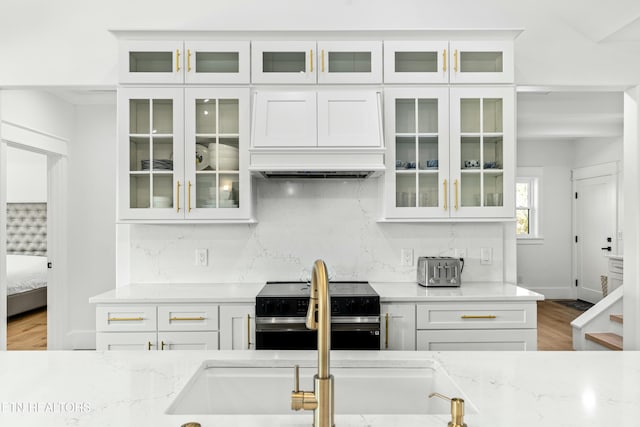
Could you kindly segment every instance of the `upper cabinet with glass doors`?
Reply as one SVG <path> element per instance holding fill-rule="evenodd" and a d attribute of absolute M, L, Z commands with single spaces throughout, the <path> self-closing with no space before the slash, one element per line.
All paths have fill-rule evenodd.
<path fill-rule="evenodd" d="M 263 84 L 354 84 L 365 83 L 373 84 L 382 82 L 382 41 L 350 41 L 346 42 L 300 41 L 257 41 L 252 43 L 252 83 Z"/>
<path fill-rule="evenodd" d="M 513 218 L 515 214 L 515 92 L 513 87 L 466 87 L 450 89 L 451 113 L 451 149 L 450 168 L 452 217 L 480 217 Z"/>
<path fill-rule="evenodd" d="M 118 188 L 118 214 L 120 220 L 173 220 L 196 219 L 235 221 L 251 220 L 250 194 L 250 178 L 247 165 L 247 155 L 249 128 L 249 89 L 240 88 L 120 88 L 118 92 L 119 113 Z"/>
<path fill-rule="evenodd" d="M 514 82 L 513 41 L 462 42 L 458 41 L 384 41 L 384 83 L 510 83 Z"/>
<path fill-rule="evenodd" d="M 120 44 L 119 73 L 119 82 L 125 84 L 152 84 L 159 83 L 168 84 L 197 83 L 234 84 L 249 83 L 249 41 L 236 42 L 218 41 L 124 41 Z"/>

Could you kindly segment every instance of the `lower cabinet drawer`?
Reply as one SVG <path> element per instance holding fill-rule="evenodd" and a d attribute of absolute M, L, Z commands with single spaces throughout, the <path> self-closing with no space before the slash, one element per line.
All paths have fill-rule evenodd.
<path fill-rule="evenodd" d="M 514 350 L 527 351 L 535 351 L 537 348 L 537 329 L 526 329 L 522 330 L 512 329 L 504 330 L 421 330 L 417 331 L 417 350 L 422 351 L 476 351 L 480 350 L 493 351 L 509 351 Z"/>
<path fill-rule="evenodd" d="M 158 305 L 158 331 L 214 331 L 218 330 L 218 305 L 209 305 L 202 304 L 198 305 Z"/>
<path fill-rule="evenodd" d="M 154 332 L 98 332 L 96 335 L 96 350 L 113 350 L 117 351 L 138 350 L 150 351 L 158 349 L 156 347 L 157 338 L 155 330 Z"/>
<path fill-rule="evenodd" d="M 537 307 L 535 303 L 506 303 L 492 302 L 491 304 L 477 303 L 434 303 L 417 305 L 417 314 L 416 319 L 417 329 L 495 329 L 518 328 L 537 328 Z"/>
<path fill-rule="evenodd" d="M 119 331 L 126 332 L 156 331 L 156 305 L 125 305 L 111 306 L 99 305 L 96 309 L 96 331 L 101 332 L 117 332 Z"/>
<path fill-rule="evenodd" d="M 166 351 L 171 350 L 219 350 L 219 333 L 216 331 L 209 331 L 205 332 L 158 332 L 158 350 Z"/>

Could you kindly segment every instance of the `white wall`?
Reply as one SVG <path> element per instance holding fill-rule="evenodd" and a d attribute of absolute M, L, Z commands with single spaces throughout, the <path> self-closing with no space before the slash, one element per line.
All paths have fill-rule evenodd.
<path fill-rule="evenodd" d="M 323 258 L 336 280 L 415 281 L 416 266 L 404 267 L 399 264 L 401 248 L 413 248 L 415 256 L 452 255 L 454 247 L 468 250 L 463 281 L 504 280 L 503 224 L 398 224 L 378 223 L 379 214 L 378 179 L 359 181 L 294 181 L 290 182 L 258 180 L 256 190 L 258 195 L 257 208 L 259 224 L 253 225 L 120 225 L 130 228 L 130 278 L 131 282 L 164 283 L 181 283 L 250 282 L 272 280 L 298 280 L 309 274 L 313 261 Z M 206 267 L 195 267 L 194 262 L 196 248 L 208 248 L 210 264 Z M 479 265 L 480 247 L 492 248 L 494 260 L 493 265 Z"/>
<path fill-rule="evenodd" d="M 577 0 L 522 2 L 507 0 L 460 0 L 453 2 L 434 0 L 326 0 L 321 3 L 297 0 L 240 0 L 216 2 L 205 0 L 191 0 L 184 2 L 157 0 L 87 2 L 83 0 L 69 0 L 62 2 L 4 0 L 0 12 L 0 58 L 4 59 L 0 72 L 0 85 L 9 86 L 28 85 L 114 85 L 116 81 L 117 42 L 109 30 L 118 29 L 149 30 L 257 30 L 424 28 L 430 29 L 465 28 L 521 28 L 526 31 L 516 40 L 516 81 L 520 84 L 601 85 L 630 85 L 638 82 L 640 74 L 640 56 L 630 54 L 638 45 L 631 43 L 599 42 L 617 29 L 614 24 L 623 25 L 627 16 L 637 16 L 640 8 L 637 1 L 598 2 Z"/>
<path fill-rule="evenodd" d="M 75 106 L 75 126 L 73 130 L 73 139 L 69 152 L 69 191 L 69 207 L 68 211 L 69 231 L 68 260 L 69 265 L 68 282 L 69 331 L 66 346 L 76 348 L 95 348 L 95 307 L 88 303 L 88 299 L 92 296 L 113 288 L 115 284 L 115 161 L 116 137 L 116 105 Z"/>
<path fill-rule="evenodd" d="M 7 147 L 7 203 L 47 202 L 47 159 L 45 155 L 11 147 Z"/>
<path fill-rule="evenodd" d="M 49 136 L 64 140 L 70 140 L 73 128 L 74 114 L 72 105 L 53 95 L 44 91 L 36 89 L 22 90 L 16 90 L 4 89 L 0 98 L 2 115 L 2 122 L 13 124 Z M 2 81 L 0 78 L 0 86 Z"/>
<path fill-rule="evenodd" d="M 541 245 L 520 241 L 517 246 L 517 267 L 518 283 L 528 288 L 544 294 L 548 298 L 575 298 L 575 287 L 573 286 L 572 271 L 573 234 L 572 227 L 572 192 L 571 169 L 616 161 L 622 165 L 622 140 L 618 138 L 606 139 L 569 141 L 565 140 L 522 140 L 518 142 L 518 167 L 529 166 L 543 167 L 543 187 L 541 191 L 543 202 L 542 216 L 544 239 Z"/>

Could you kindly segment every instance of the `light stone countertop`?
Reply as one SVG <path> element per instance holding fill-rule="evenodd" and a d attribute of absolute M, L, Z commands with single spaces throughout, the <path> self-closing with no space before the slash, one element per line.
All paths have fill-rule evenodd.
<path fill-rule="evenodd" d="M 90 298 L 89 303 L 112 304 L 129 303 L 255 303 L 255 297 L 265 284 L 263 282 L 255 283 L 184 284 L 133 284 L 108 291 Z M 433 301 L 531 301 L 544 299 L 544 295 L 504 282 L 465 282 L 460 287 L 444 288 L 425 288 L 420 286 L 415 282 L 371 282 L 372 287 L 379 293 L 382 302 L 410 302 Z"/>
<path fill-rule="evenodd" d="M 238 361 L 259 366 L 274 360 L 315 360 L 316 354 L 310 351 L 282 352 L 261 351 L 81 352 L 52 351 L 48 352 L 0 352 L 0 425 L 16 427 L 101 426 L 131 426 L 178 427 L 189 421 L 199 421 L 203 427 L 224 426 L 311 426 L 311 412 L 288 416 L 237 415 L 165 415 L 165 411 L 188 380 L 205 360 Z M 640 403 L 640 352 L 372 352 L 334 351 L 331 364 L 346 360 L 392 360 L 401 365 L 404 361 L 433 359 L 463 391 L 468 404 L 476 408 L 478 413 L 467 413 L 465 420 L 469 427 L 533 427 L 636 426 Z M 403 427 L 422 426 L 445 427 L 450 418 L 444 415 L 402 416 L 365 416 L 336 414 L 336 426 L 368 426 Z"/>

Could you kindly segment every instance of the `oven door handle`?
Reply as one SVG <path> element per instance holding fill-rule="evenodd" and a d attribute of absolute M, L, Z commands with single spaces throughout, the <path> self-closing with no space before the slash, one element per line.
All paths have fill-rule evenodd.
<path fill-rule="evenodd" d="M 334 323 L 331 327 L 331 332 L 358 332 L 375 331 L 379 331 L 380 327 L 379 323 Z"/>

